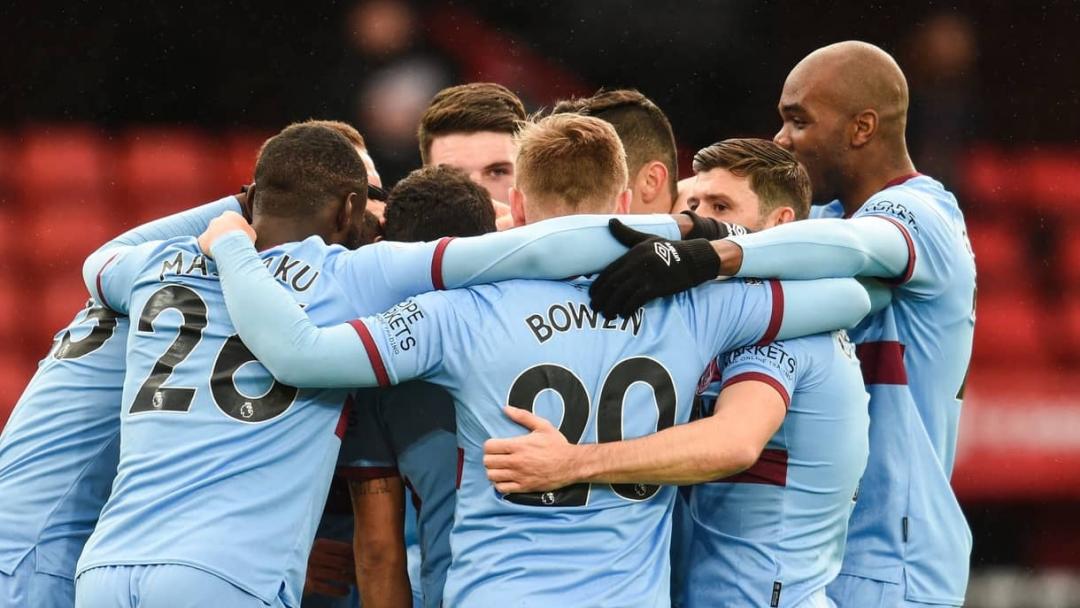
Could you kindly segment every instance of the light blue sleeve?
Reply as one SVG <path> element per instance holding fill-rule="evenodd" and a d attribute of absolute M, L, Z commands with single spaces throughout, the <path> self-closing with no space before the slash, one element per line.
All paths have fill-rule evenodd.
<path fill-rule="evenodd" d="M 205 230 L 211 220 L 227 211 L 242 212 L 240 205 L 235 196 L 229 196 L 219 200 L 149 222 L 129 230 L 105 244 L 101 249 L 106 249 L 123 245 L 136 245 L 155 240 L 165 240 L 182 236 L 197 236 Z"/>
<path fill-rule="evenodd" d="M 243 342 L 274 377 L 283 383 L 298 387 L 345 388 L 376 386 L 380 383 L 362 339 L 363 334 L 348 323 L 326 328 L 316 327 L 290 294 L 275 280 L 258 255 L 250 239 L 242 231 L 234 231 L 217 239 L 211 249 L 218 271 L 225 302 L 234 325 Z M 361 324 L 359 331 L 367 331 Z"/>
<path fill-rule="evenodd" d="M 133 284 L 150 257 L 161 245 L 161 241 L 153 241 L 136 246 L 119 245 L 109 249 L 101 249 L 88 257 L 83 266 L 83 279 L 88 291 L 97 302 L 115 312 L 125 315 L 129 313 L 130 298 Z"/>
<path fill-rule="evenodd" d="M 850 327 L 858 323 L 870 310 L 870 298 L 865 289 L 855 279 L 822 279 L 811 281 L 771 281 L 749 280 L 713 281 L 688 292 L 691 328 L 703 347 L 706 359 L 713 354 L 755 344 L 763 344 L 779 339 L 793 338 Z"/>
<path fill-rule="evenodd" d="M 861 276 L 865 277 L 894 278 L 903 276 L 908 266 L 909 256 L 908 244 L 902 232 L 889 223 L 877 218 L 859 217 L 847 220 L 837 219 L 818 219 L 793 222 L 753 234 L 729 237 L 742 248 L 743 262 L 736 276 L 765 278 L 798 279 L 838 278 Z"/>
<path fill-rule="evenodd" d="M 608 227 L 609 220 L 615 217 L 634 229 L 674 240 L 681 238 L 677 223 L 669 215 L 571 215 L 547 220 L 510 230 L 474 237 L 455 239 L 447 246 L 442 264 L 443 284 L 449 289 L 513 279 L 560 279 L 597 273 L 628 250 L 612 236 Z"/>
<path fill-rule="evenodd" d="M 377 311 L 408 297 L 432 290 L 451 289 L 518 278 L 527 279 L 559 279 L 598 272 L 625 252 L 626 248 L 609 233 L 608 221 L 615 216 L 635 229 L 673 239 L 681 238 L 676 221 L 666 215 L 616 216 L 607 215 L 574 215 L 547 220 L 515 229 L 473 237 L 448 239 L 426 243 L 400 243 L 382 242 L 336 256 L 333 272 L 349 293 L 364 294 L 364 303 Z"/>
<path fill-rule="evenodd" d="M 771 385 L 782 396 L 786 407 L 790 407 L 791 395 L 795 393 L 800 364 L 805 363 L 796 351 L 789 348 L 785 342 L 777 341 L 758 347 L 746 347 L 723 354 L 724 367 L 721 376 L 721 390 L 742 381 L 758 381 Z"/>
<path fill-rule="evenodd" d="M 950 209 L 934 205 L 917 194 L 887 190 L 872 197 L 853 217 L 862 222 L 874 221 L 887 226 L 891 224 L 893 230 L 899 233 L 906 242 L 905 270 L 892 281 L 898 288 L 921 297 L 929 298 L 938 295 L 953 283 L 958 259 L 973 255 L 961 222 L 944 214 Z"/>

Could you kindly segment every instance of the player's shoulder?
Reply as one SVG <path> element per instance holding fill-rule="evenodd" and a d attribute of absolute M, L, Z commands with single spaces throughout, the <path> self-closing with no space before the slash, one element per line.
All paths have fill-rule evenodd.
<path fill-rule="evenodd" d="M 144 271 L 155 271 L 163 274 L 170 269 L 183 268 L 192 261 L 203 256 L 196 237 L 188 236 L 181 236 L 158 241 L 151 241 L 133 246 L 124 251 L 121 255 L 129 255 L 142 264 Z"/>
<path fill-rule="evenodd" d="M 956 197 L 938 181 L 926 175 L 917 175 L 903 182 L 886 188 L 872 195 L 856 213 L 854 217 L 867 216 L 881 216 L 890 217 L 900 222 L 910 229 L 918 231 L 924 226 L 938 224 L 950 224 L 963 219 Z"/>

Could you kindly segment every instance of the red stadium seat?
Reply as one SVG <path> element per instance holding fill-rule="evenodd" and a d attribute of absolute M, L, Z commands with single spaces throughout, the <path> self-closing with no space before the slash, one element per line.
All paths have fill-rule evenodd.
<path fill-rule="evenodd" d="M 50 272 L 59 267 L 67 270 L 80 268 L 85 257 L 119 232 L 113 215 L 109 210 L 108 203 L 102 199 L 82 199 L 80 207 L 68 209 L 55 208 L 47 204 L 39 204 L 35 212 L 27 211 L 21 236 L 22 251 L 28 263 L 45 272 Z"/>
<path fill-rule="evenodd" d="M 68 325 L 77 312 L 85 305 L 88 299 L 88 294 L 81 277 L 81 267 L 72 269 L 61 269 L 49 274 L 39 287 L 39 299 L 36 309 L 37 326 L 34 330 L 30 342 L 31 346 L 38 347 L 44 352 L 54 334 L 60 329 Z"/>
<path fill-rule="evenodd" d="M 1059 241 L 1057 255 L 1054 256 L 1054 271 L 1059 280 L 1063 282 L 1066 288 L 1080 288 L 1080 224 L 1075 223 L 1067 226 L 1059 232 Z"/>
<path fill-rule="evenodd" d="M 1056 327 L 1053 322 L 1042 323 L 1042 305 L 1038 300 L 1039 295 L 1031 290 L 985 290 L 979 292 L 977 303 L 973 361 L 975 365 L 1013 369 L 1024 366 L 1041 367 L 1053 356 L 1051 335 Z"/>
<path fill-rule="evenodd" d="M 968 221 L 967 226 L 968 234 L 975 254 L 979 283 L 985 285 L 992 284 L 996 285 L 1014 281 L 1028 272 L 1025 267 L 1030 255 L 1026 232 L 1019 231 L 1013 222 L 992 222 Z"/>
<path fill-rule="evenodd" d="M 46 194 L 54 196 L 54 204 L 63 206 L 70 202 L 68 198 L 59 194 L 99 194 L 107 188 L 111 173 L 111 148 L 102 134 L 90 127 L 74 126 L 47 126 L 25 130 L 22 135 L 20 147 L 14 158 L 14 176 L 17 188 L 25 197 Z"/>
<path fill-rule="evenodd" d="M 1015 210 L 1015 205 L 1024 206 L 1026 202 L 1022 199 L 1025 187 L 1023 173 L 1017 165 L 1016 159 L 995 148 L 985 147 L 976 147 L 964 158 L 962 166 L 962 183 L 973 207 L 999 208 L 1006 211 Z"/>
<path fill-rule="evenodd" d="M 1028 176 L 1028 191 L 1033 201 L 1042 211 L 1062 217 L 1072 217 L 1080 208 L 1080 153 L 1072 150 L 1049 150 L 1031 154 L 1026 165 L 1026 172 Z"/>
<path fill-rule="evenodd" d="M 120 186 L 128 202 L 128 212 L 143 221 L 189 208 L 199 203 L 215 199 L 223 195 L 224 180 L 220 173 L 220 148 L 197 131 L 188 129 L 143 129 L 132 131 L 122 143 L 118 175 Z"/>
<path fill-rule="evenodd" d="M 1067 293 L 1053 318 L 1060 324 L 1061 331 L 1054 333 L 1057 348 L 1063 360 L 1074 366 L 1080 365 L 1080 324 L 1080 286 Z"/>

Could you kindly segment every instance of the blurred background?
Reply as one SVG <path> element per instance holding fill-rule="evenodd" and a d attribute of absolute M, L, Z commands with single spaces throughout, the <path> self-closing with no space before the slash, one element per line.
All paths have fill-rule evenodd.
<path fill-rule="evenodd" d="M 961 198 L 979 267 L 978 322 L 954 482 L 976 537 L 969 605 L 983 608 L 1080 606 L 1080 238 L 1080 6 L 1078 2 L 826 2 L 730 1 L 664 3 L 611 0 L 456 1 L 380 0 L 300 3 L 228 2 L 199 3 L 15 2 L 0 12 L 0 172 L 0 426 L 50 343 L 86 299 L 78 273 L 85 255 L 126 227 L 236 191 L 249 180 L 260 142 L 290 122 L 311 117 L 346 120 L 360 128 L 388 186 L 420 164 L 415 134 L 419 115 L 435 91 L 452 84 L 483 79 L 507 85 L 535 111 L 571 95 L 589 95 L 601 86 L 638 88 L 668 112 L 681 148 L 680 176 L 687 176 L 693 150 L 734 135 L 771 137 L 779 125 L 775 107 L 784 78 L 796 61 L 818 46 L 845 39 L 870 40 L 894 54 L 909 78 L 912 101 L 908 137 L 917 168 L 946 182 Z"/>

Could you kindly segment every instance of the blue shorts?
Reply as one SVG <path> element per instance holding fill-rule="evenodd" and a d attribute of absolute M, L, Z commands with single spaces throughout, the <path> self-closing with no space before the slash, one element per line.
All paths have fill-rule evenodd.
<path fill-rule="evenodd" d="M 838 608 L 955 608 L 951 605 L 941 604 L 930 604 L 912 601 L 905 598 L 906 586 L 902 583 L 892 583 L 846 574 L 840 574 L 827 588 L 828 597 L 833 600 Z"/>
<path fill-rule="evenodd" d="M 213 606 L 227 606 L 231 608 L 285 608 L 279 598 L 272 604 L 268 604 L 222 578 L 199 569 L 175 564 L 156 565 L 108 566 L 92 568 L 81 573 L 76 580 L 76 608 L 203 608 Z"/>
<path fill-rule="evenodd" d="M 37 571 L 36 550 L 31 550 L 16 567 L 11 575 L 0 573 L 0 608 L 21 608 L 29 606 L 36 608 L 71 608 L 75 605 L 74 582 L 69 578 Z"/>

